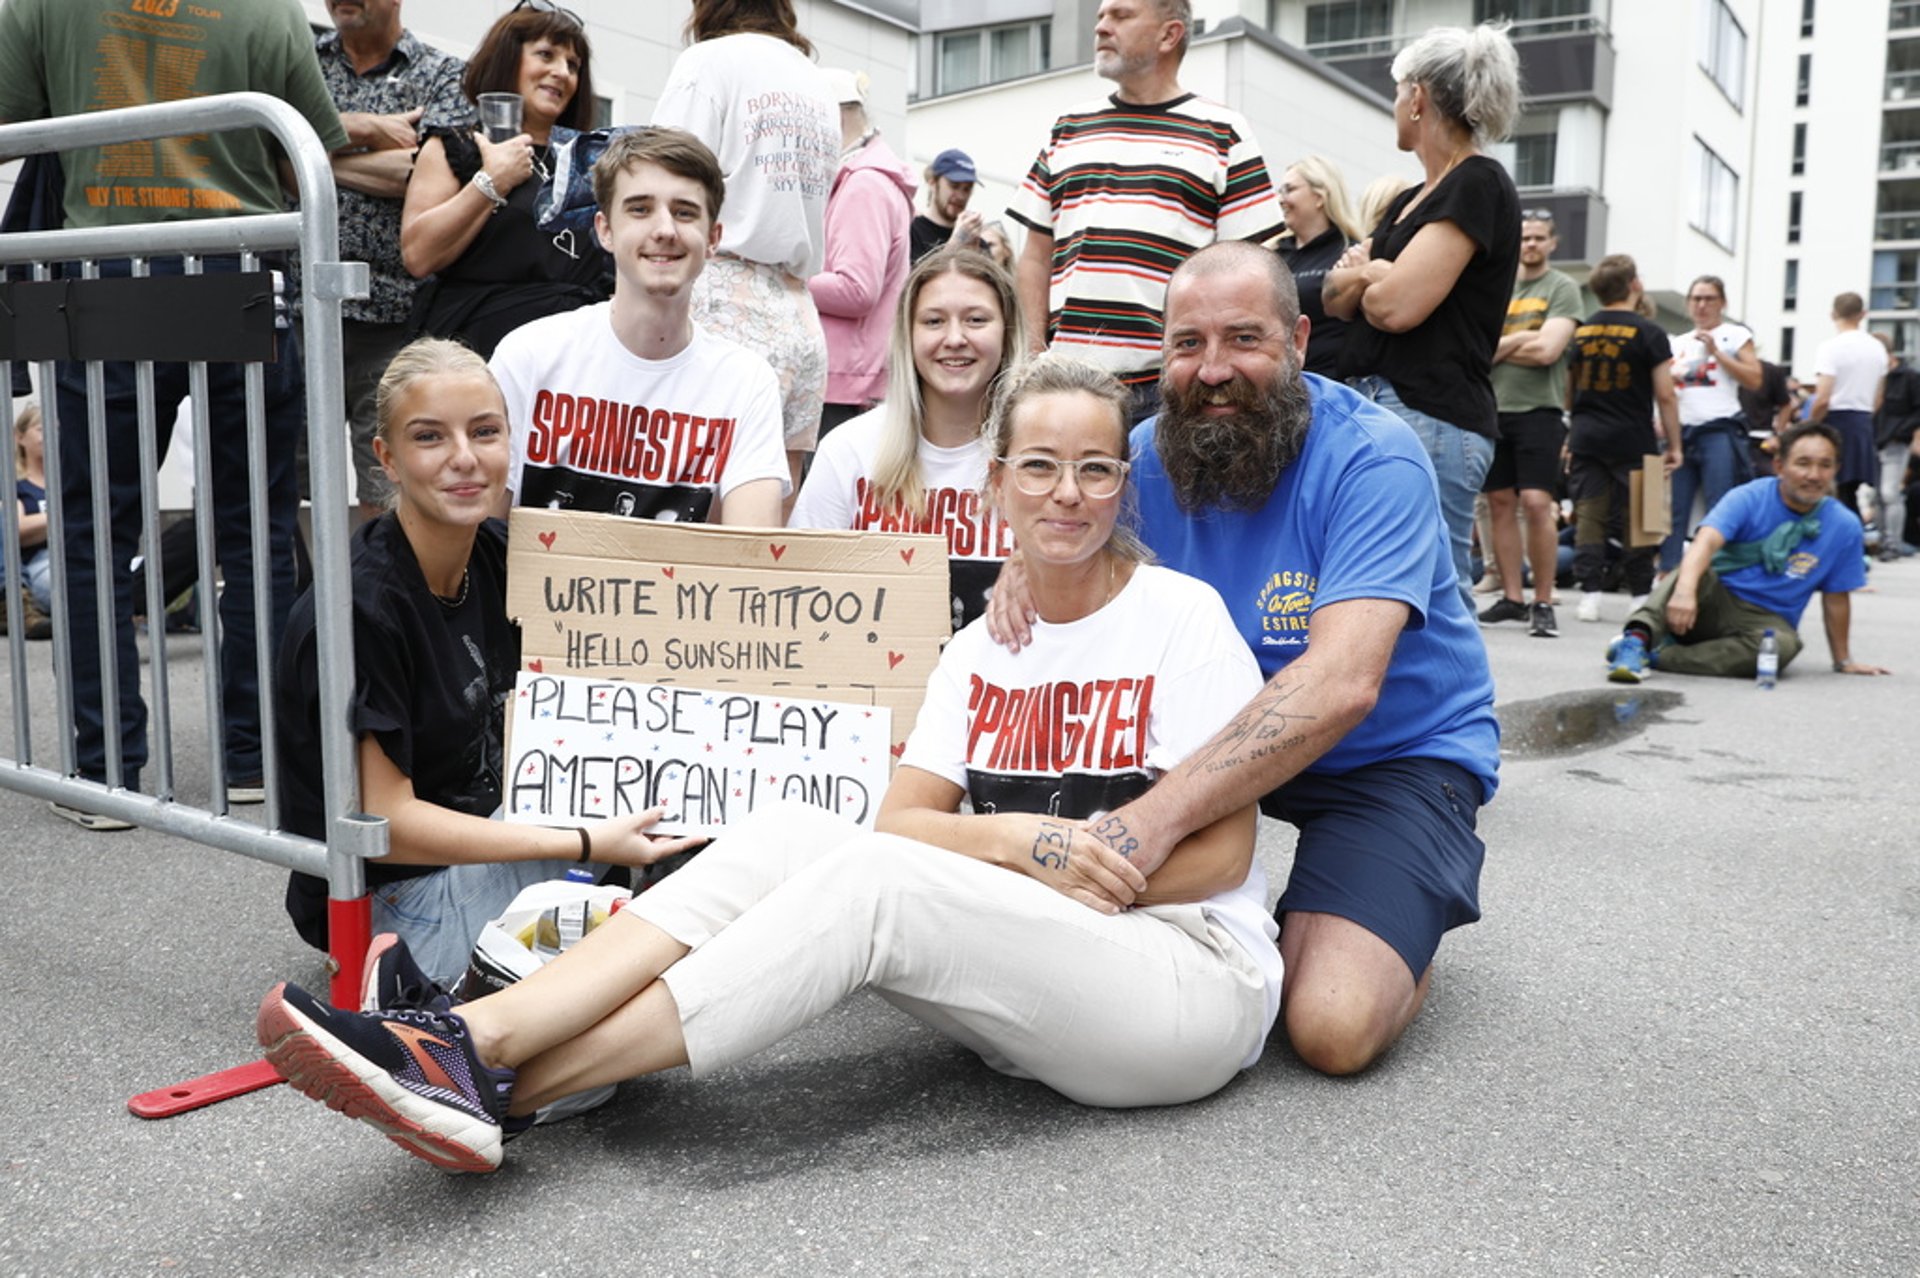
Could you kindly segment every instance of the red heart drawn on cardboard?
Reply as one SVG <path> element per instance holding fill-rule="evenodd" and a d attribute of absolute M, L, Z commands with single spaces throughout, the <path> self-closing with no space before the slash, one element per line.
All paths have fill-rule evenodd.
<path fill-rule="evenodd" d="M 890 746 L 890 752 L 894 758 L 898 758 L 903 755 L 905 743 L 901 742 Z"/>
<path fill-rule="evenodd" d="M 904 562 L 910 566 L 917 548 L 909 548 L 899 551 L 900 555 Z"/>
<path fill-rule="evenodd" d="M 888 651 L 888 661 L 890 669 L 895 668 L 905 659 L 905 654 L 891 651 Z"/>
<path fill-rule="evenodd" d="M 785 544 L 776 544 L 770 543 L 770 550 L 775 561 L 779 561 L 787 548 Z"/>
<path fill-rule="evenodd" d="M 661 570 L 664 577 L 671 580 L 675 577 L 675 568 L 668 566 L 663 566 Z"/>
<path fill-rule="evenodd" d="M 540 659 L 533 659 L 527 663 L 528 669 L 535 673 L 541 673 L 543 670 L 543 661 Z"/>
<path fill-rule="evenodd" d="M 538 539 L 546 549 L 551 549 L 557 539 L 557 532 L 549 530 L 541 532 L 537 534 Z"/>

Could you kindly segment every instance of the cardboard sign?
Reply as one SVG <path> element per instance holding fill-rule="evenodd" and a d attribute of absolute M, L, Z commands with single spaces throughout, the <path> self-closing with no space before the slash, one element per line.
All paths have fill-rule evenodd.
<path fill-rule="evenodd" d="M 504 819 L 518 823 L 575 826 L 664 805 L 667 813 L 653 829 L 664 834 L 715 834 L 764 803 L 785 799 L 806 802 L 870 827 L 889 777 L 890 712 L 884 707 L 842 704 L 754 693 L 521 671 L 514 696 L 503 797 Z"/>
<path fill-rule="evenodd" d="M 1629 485 L 1629 547 L 1639 547 L 1660 544 L 1672 532 L 1668 479 L 1659 454 L 1643 456 L 1641 469 L 1632 475 Z"/>
<path fill-rule="evenodd" d="M 589 513 L 518 507 L 510 517 L 508 610 L 522 628 L 522 662 L 526 671 L 762 693 L 891 709 L 890 755 L 897 759 L 951 626 L 946 543 L 942 536 L 833 531 L 757 530 L 672 524 Z"/>

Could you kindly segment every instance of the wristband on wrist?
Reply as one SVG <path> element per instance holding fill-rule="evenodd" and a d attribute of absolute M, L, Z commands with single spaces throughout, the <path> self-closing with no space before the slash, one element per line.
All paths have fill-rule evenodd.
<path fill-rule="evenodd" d="M 591 843 L 589 830 L 585 827 L 578 827 L 577 832 L 580 839 L 581 847 L 578 862 L 583 864 L 589 861 L 591 853 Z"/>
<path fill-rule="evenodd" d="M 499 193 L 491 177 L 483 168 L 476 171 L 470 183 L 491 203 L 494 214 L 507 205 L 507 199 Z"/>

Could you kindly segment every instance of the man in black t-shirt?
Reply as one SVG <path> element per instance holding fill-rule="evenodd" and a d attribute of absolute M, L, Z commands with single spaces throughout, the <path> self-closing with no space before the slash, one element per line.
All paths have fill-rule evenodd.
<path fill-rule="evenodd" d="M 1760 384 L 1755 388 L 1739 387 L 1738 400 L 1746 422 L 1751 465 L 1755 475 L 1769 474 L 1773 471 L 1775 437 L 1792 424 L 1795 401 L 1788 369 L 1782 365 L 1761 360 L 1762 375 Z"/>
<path fill-rule="evenodd" d="M 971 157 L 959 149 L 950 148 L 941 152 L 925 172 L 927 199 L 926 212 L 915 216 L 910 223 L 910 262 L 916 263 L 927 254 L 956 238 L 964 245 L 977 245 L 983 215 L 966 210 L 975 189 L 977 174 Z"/>
<path fill-rule="evenodd" d="M 1881 460 L 1881 500 L 1884 513 L 1881 559 L 1891 560 L 1915 555 L 1916 549 L 1907 536 L 1908 508 L 1904 486 L 1910 463 L 1920 457 L 1920 436 L 1915 433 L 1920 421 L 1920 372 L 1893 351 L 1891 339 L 1883 332 L 1873 334 L 1887 349 L 1890 363 L 1883 385 L 1881 404 L 1875 419 L 1875 437 Z"/>
<path fill-rule="evenodd" d="M 1670 475 L 1681 459 L 1681 439 L 1676 394 L 1670 370 L 1671 348 L 1666 331 L 1638 314 L 1636 307 L 1643 291 L 1632 257 L 1611 254 L 1596 265 L 1587 283 L 1603 307 L 1574 330 L 1568 374 L 1568 394 L 1571 416 L 1569 490 L 1575 505 L 1575 579 L 1583 594 L 1575 615 L 1583 622 L 1600 621 L 1601 587 L 1609 539 L 1621 545 L 1627 587 L 1637 603 L 1651 591 L 1655 545 L 1628 547 L 1626 532 L 1630 482 L 1648 453 L 1661 450 L 1664 470 Z M 1652 425 L 1656 406 L 1663 439 L 1656 436 Z"/>

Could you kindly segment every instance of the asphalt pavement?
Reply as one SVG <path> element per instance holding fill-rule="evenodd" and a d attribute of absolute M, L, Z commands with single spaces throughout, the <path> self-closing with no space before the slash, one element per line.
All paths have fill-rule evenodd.
<path fill-rule="evenodd" d="M 452 1178 L 406 1156 L 371 1131 L 278 1087 L 165 1121 L 136 1120 L 124 1108 L 131 1095 L 255 1059 L 253 1009 L 275 979 L 324 986 L 320 960 L 294 937 L 280 908 L 283 871 L 151 832 L 84 833 L 23 796 L 0 790 L 7 943 L 0 965 L 1 1272 L 12 1274 L 760 1274 L 1912 1274 L 1920 1271 L 1920 864 L 1913 819 L 1920 725 L 1920 562 L 1878 569 L 1854 607 L 1854 653 L 1896 669 L 1886 680 L 1831 675 L 1814 605 L 1805 653 L 1771 693 L 1743 681 L 1658 677 L 1636 690 L 1607 685 L 1599 655 L 1626 602 L 1610 595 L 1606 625 L 1580 625 L 1564 603 L 1559 640 L 1531 639 L 1519 625 L 1486 631 L 1509 747 L 1498 797 L 1483 813 L 1485 919 L 1442 945 L 1429 1005 L 1392 1055 L 1362 1077 L 1331 1081 L 1301 1067 L 1278 1035 L 1259 1064 L 1211 1100 L 1178 1109 L 1102 1113 L 999 1075 L 868 994 L 751 1062 L 697 1085 L 681 1074 L 626 1084 L 610 1106 L 514 1142 L 498 1175 Z M 53 739 L 45 643 L 29 652 L 43 758 Z M 182 714 L 179 772 L 188 791 L 205 775 L 205 745 Z M 1277 886 L 1289 865 L 1291 832 L 1269 825 L 1261 851 Z M 171 649 L 184 676 L 199 670 L 199 640 L 179 636 Z"/>

